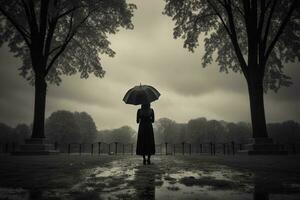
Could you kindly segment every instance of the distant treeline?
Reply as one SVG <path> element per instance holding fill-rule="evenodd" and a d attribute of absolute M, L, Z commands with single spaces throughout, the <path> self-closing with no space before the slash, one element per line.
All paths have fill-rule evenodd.
<path fill-rule="evenodd" d="M 155 140 L 157 144 L 166 142 L 175 144 L 183 142 L 192 143 L 203 143 L 210 142 L 221 143 L 234 141 L 238 143 L 247 143 L 252 134 L 251 133 L 251 126 L 249 123 L 241 122 L 236 123 L 214 120 L 210 120 L 203 118 L 192 119 L 186 123 L 178 123 L 173 120 L 166 118 L 162 118 L 156 121 L 153 126 L 155 136 Z M 116 142 L 125 143 L 135 143 L 137 134 L 135 130 L 127 125 L 116 129 L 102 130 L 97 130 L 94 120 L 87 112 L 73 112 L 61 110 L 54 112 L 46 119 L 45 128 L 46 137 L 52 142 L 65 143 L 94 143 L 100 141 L 108 143 Z M 269 136 L 279 143 L 300 143 L 300 124 L 294 121 L 287 121 L 280 123 L 270 123 L 267 125 Z M 25 139 L 30 137 L 31 131 L 31 127 L 25 124 L 20 124 L 13 128 L 3 123 L 0 123 L 0 142 L 12 142 L 23 143 Z"/>
<path fill-rule="evenodd" d="M 132 128 L 128 126 L 122 126 L 122 127 L 115 129 L 106 130 L 102 130 L 98 131 L 97 141 L 102 141 L 106 143 L 118 142 L 123 143 L 135 143 L 136 137 L 136 131 Z"/>
<path fill-rule="evenodd" d="M 238 143 L 248 143 L 250 138 L 252 137 L 251 123 L 240 122 L 236 123 L 214 120 L 208 120 L 203 117 L 201 118 L 193 119 L 185 123 L 178 123 L 174 121 L 167 118 L 162 118 L 155 122 L 154 126 L 156 143 L 162 143 L 166 142 L 171 143 L 179 143 L 183 142 L 192 143 L 206 143 L 210 142 L 219 143 L 225 143 L 229 142 L 234 141 Z M 269 137 L 273 138 L 275 142 L 282 143 L 300 143 L 300 124 L 294 121 L 286 121 L 281 123 L 271 123 L 267 124 L 267 126 Z"/>
<path fill-rule="evenodd" d="M 108 143 L 115 142 L 130 143 L 134 142 L 136 134 L 135 130 L 128 126 L 124 126 L 120 128 L 116 129 L 106 130 L 102 130 L 98 131 L 96 127 L 95 123 L 93 119 L 88 113 L 84 112 L 73 112 L 62 110 L 53 112 L 45 121 L 45 133 L 48 140 L 52 142 L 56 142 L 60 144 L 65 143 L 94 143 L 100 141 Z M 13 128 L 3 123 L 0 123 L 0 143 L 9 142 L 24 143 L 25 139 L 30 137 L 31 133 L 31 126 L 24 124 L 17 125 L 15 128 Z"/>
<path fill-rule="evenodd" d="M 20 143 L 24 143 L 24 140 L 30 137 L 31 132 L 31 128 L 26 124 L 19 124 L 15 127 L 13 128 L 5 124 L 0 122 L 0 143 L 13 142 Z"/>

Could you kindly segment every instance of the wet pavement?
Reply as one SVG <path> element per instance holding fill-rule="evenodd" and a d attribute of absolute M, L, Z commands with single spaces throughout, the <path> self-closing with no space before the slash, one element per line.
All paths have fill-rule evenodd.
<path fill-rule="evenodd" d="M 226 199 L 238 200 L 242 199 L 257 200 L 300 200 L 300 184 L 297 182 L 284 182 L 278 183 L 274 182 L 270 185 L 266 185 L 266 177 L 262 177 L 251 170 L 237 170 L 224 165 L 208 163 L 198 163 L 188 162 L 181 158 L 170 156 L 155 156 L 150 165 L 143 165 L 140 157 L 132 156 L 125 159 L 112 161 L 101 166 L 89 169 L 83 169 L 81 172 L 81 181 L 74 185 L 68 189 L 62 189 L 28 190 L 20 188 L 15 189 L 7 188 L 0 188 L 0 199 L 14 200 L 25 199 L 86 199 L 90 200 L 97 199 L 111 200 L 118 199 L 203 199 L 213 200 Z"/>

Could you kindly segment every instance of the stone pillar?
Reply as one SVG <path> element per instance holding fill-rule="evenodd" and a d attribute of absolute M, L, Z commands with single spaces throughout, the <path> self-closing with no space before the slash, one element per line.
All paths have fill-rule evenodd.
<path fill-rule="evenodd" d="M 31 138 L 25 140 L 25 144 L 21 145 L 19 150 L 12 153 L 12 155 L 48 155 L 57 154 L 60 152 L 57 150 L 55 150 L 55 148 L 53 144 L 50 144 L 50 142 L 44 138 Z"/>
<path fill-rule="evenodd" d="M 274 144 L 273 140 L 271 138 L 263 137 L 261 138 L 252 138 L 249 140 L 249 144 L 246 144 L 244 150 L 239 150 L 238 153 L 241 153 L 251 155 L 284 155 L 288 154 L 288 152 L 281 149 L 279 144 Z"/>

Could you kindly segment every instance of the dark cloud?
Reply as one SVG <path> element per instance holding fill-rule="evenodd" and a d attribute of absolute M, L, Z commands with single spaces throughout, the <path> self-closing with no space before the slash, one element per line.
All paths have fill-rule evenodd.
<path fill-rule="evenodd" d="M 164 1 L 158 0 L 151 1 L 143 0 L 134 0 L 138 7 L 133 22 L 135 26 L 135 30 L 122 30 L 115 35 L 110 36 L 112 47 L 117 53 L 115 58 L 102 57 L 103 66 L 107 72 L 104 79 L 99 79 L 92 76 L 86 80 L 82 80 L 77 75 L 70 77 L 64 77 L 61 86 L 49 86 L 48 90 L 46 116 L 57 110 L 62 109 L 73 111 L 85 111 L 91 114 L 99 128 L 115 128 L 126 124 L 136 128 L 135 117 L 137 107 L 124 104 L 122 100 L 124 94 L 131 87 L 140 83 L 152 85 L 159 89 L 162 95 L 159 101 L 153 103 L 157 118 L 166 117 L 173 119 L 179 122 L 185 122 L 190 119 L 204 116 L 211 119 L 223 119 L 227 121 L 250 121 L 250 115 L 249 102 L 246 83 L 242 75 L 237 73 L 231 73 L 227 74 L 219 72 L 219 67 L 214 63 L 203 69 L 200 61 L 204 51 L 202 43 L 194 54 L 182 48 L 183 40 L 173 40 L 173 23 L 169 17 L 161 15 L 164 5 Z M 14 125 L 20 122 L 31 123 L 32 119 L 34 90 L 27 82 L 18 75 L 17 67 L 20 65 L 20 61 L 12 56 L 8 51 L 7 47 L 3 46 L 0 50 L 0 82 L 1 86 L 0 111 L 0 121 Z M 271 122 L 292 119 L 300 121 L 300 96 L 298 92 L 300 88 L 300 70 L 299 63 L 286 66 L 286 73 L 292 76 L 294 85 L 288 88 L 281 88 L 278 93 L 269 92 L 265 96 L 265 105 L 267 120 Z"/>

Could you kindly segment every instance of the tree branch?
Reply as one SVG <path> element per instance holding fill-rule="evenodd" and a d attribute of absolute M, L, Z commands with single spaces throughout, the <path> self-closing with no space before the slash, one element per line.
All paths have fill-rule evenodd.
<path fill-rule="evenodd" d="M 76 34 L 78 30 L 81 26 L 81 25 L 85 23 L 85 22 L 91 15 L 92 14 L 98 9 L 96 8 L 90 11 L 89 12 L 86 17 L 84 17 L 73 29 L 73 12 L 70 21 L 68 34 L 67 35 L 64 42 L 63 43 L 60 47 L 59 51 L 56 53 L 50 62 L 46 69 L 45 77 L 49 72 L 54 63 L 58 58 L 64 51 L 69 43 L 73 38 L 75 34 Z M 54 52 L 53 50 L 52 52 Z"/>
<path fill-rule="evenodd" d="M 46 58 L 47 61 L 48 59 L 48 58 L 51 53 L 53 49 L 49 53 L 50 50 L 53 37 L 57 22 L 57 20 L 55 19 L 51 19 L 53 20 L 49 20 L 49 25 L 48 29 L 45 43 L 44 54 Z"/>
<path fill-rule="evenodd" d="M 232 6 L 235 8 L 236 8 L 236 9 L 240 14 L 241 16 L 245 18 L 245 13 L 243 13 L 242 9 L 237 5 L 235 5 L 234 2 Z M 238 0 L 238 2 L 239 2 L 239 1 Z"/>
<path fill-rule="evenodd" d="M 278 40 L 286 26 L 288 22 L 289 21 L 292 14 L 296 7 L 296 4 L 297 0 L 294 0 L 290 7 L 290 8 L 286 16 L 283 20 L 278 30 L 278 31 L 272 41 L 267 49 L 265 56 L 265 61 L 267 61 L 270 54 Z"/>
<path fill-rule="evenodd" d="M 26 0 L 21 0 L 22 2 L 25 13 L 27 20 L 28 25 L 31 33 L 32 30 L 31 29 L 30 21 L 31 23 L 30 13 L 29 9 L 25 1 Z"/>
<path fill-rule="evenodd" d="M 57 59 L 63 52 L 70 41 L 75 34 L 76 29 L 74 30 L 72 34 L 71 35 L 73 24 L 73 12 L 70 19 L 68 34 L 67 32 L 67 36 L 66 36 L 64 41 L 60 48 L 60 49 L 54 56 L 47 67 L 46 70 L 45 76 L 47 75 L 54 63 Z"/>
<path fill-rule="evenodd" d="M 58 45 L 58 46 L 50 50 L 49 51 L 48 56 L 49 56 L 56 51 L 62 47 L 62 45 Z"/>
<path fill-rule="evenodd" d="M 264 53 L 265 55 L 265 50 L 267 42 L 267 40 L 269 33 L 270 26 L 271 24 L 271 20 L 277 3 L 277 0 L 273 0 L 273 3 L 270 10 L 269 16 L 267 20 L 267 23 L 263 39 L 262 44 L 262 50 Z"/>
<path fill-rule="evenodd" d="M 221 21 L 221 22 L 229 36 L 231 35 L 231 33 L 223 18 L 216 7 L 215 8 L 215 4 L 214 6 L 213 3 L 209 0 L 207 0 L 207 1 L 214 11 L 217 16 L 218 16 Z"/>
<path fill-rule="evenodd" d="M 265 4 L 265 0 L 261 0 L 260 10 L 261 8 L 261 10 L 259 18 L 258 29 L 258 33 L 257 37 L 259 38 L 259 41 L 261 41 L 261 34 L 264 23 L 265 11 L 266 7 Z"/>
<path fill-rule="evenodd" d="M 61 14 L 57 16 L 57 19 L 61 18 L 71 13 L 72 12 L 73 12 L 78 9 L 81 8 L 83 8 L 83 6 L 76 6 L 78 7 L 73 7 L 73 8 L 68 10 Z"/>
<path fill-rule="evenodd" d="M 44 43 L 45 43 L 46 34 L 48 18 L 48 14 L 49 0 L 43 0 L 41 1 L 40 12 L 40 19 L 39 26 L 40 24 L 39 30 L 41 37 L 41 42 L 43 43 L 43 47 L 45 47 Z"/>
<path fill-rule="evenodd" d="M 17 30 L 20 33 L 28 47 L 30 47 L 31 43 L 30 42 L 28 33 L 24 27 L 23 27 L 14 20 L 1 6 L 0 9 L 0 10 L 3 14 L 9 21 Z"/>
<path fill-rule="evenodd" d="M 248 80 L 248 74 L 247 65 L 244 58 L 240 47 L 238 42 L 238 38 L 236 32 L 236 28 L 234 22 L 232 10 L 231 5 L 231 0 L 228 0 L 227 5 L 226 3 L 225 10 L 226 10 L 229 23 L 229 27 L 231 31 L 232 35 L 231 33 L 230 37 L 235 51 L 242 70 L 246 79 Z"/>
<path fill-rule="evenodd" d="M 29 2 L 27 6 L 29 6 L 26 8 L 28 8 L 30 19 L 29 17 L 30 21 L 28 23 L 31 29 L 31 35 L 32 37 L 35 32 L 37 35 L 38 31 L 38 26 L 36 17 L 35 13 L 35 9 L 34 2 L 31 0 L 26 0 Z M 24 1 L 25 5 L 27 4 Z"/>
<path fill-rule="evenodd" d="M 225 2 L 224 2 L 221 0 L 217 0 L 224 8 L 225 6 Z"/>
<path fill-rule="evenodd" d="M 243 0 L 242 2 L 245 15 L 244 16 L 245 25 L 246 29 L 246 32 L 248 40 L 248 45 L 249 43 L 249 35 L 248 35 L 250 28 L 249 22 L 250 4 L 249 0 Z"/>

